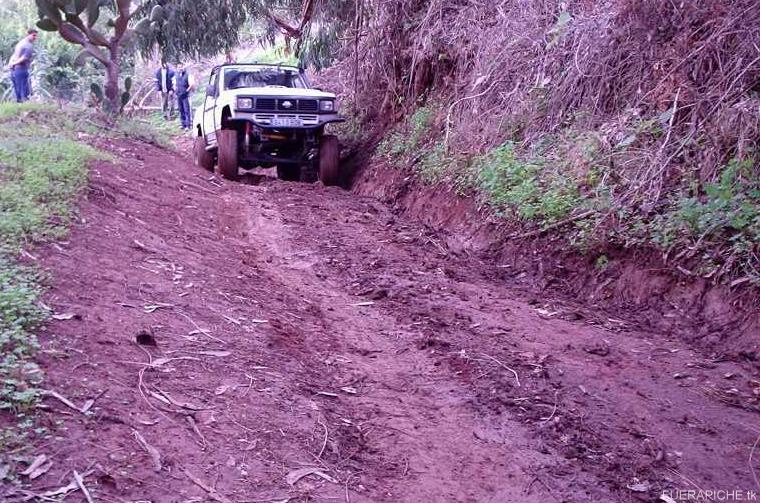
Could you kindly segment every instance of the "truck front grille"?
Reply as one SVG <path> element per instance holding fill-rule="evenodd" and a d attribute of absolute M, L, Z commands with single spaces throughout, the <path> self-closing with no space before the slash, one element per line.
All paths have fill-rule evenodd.
<path fill-rule="evenodd" d="M 269 98 L 256 98 L 255 103 L 255 110 L 268 112 L 269 111 L 275 111 L 294 112 L 298 111 L 303 112 L 318 112 L 319 104 L 318 100 L 312 99 Z M 285 106 L 289 104 L 291 106 Z"/>
<path fill-rule="evenodd" d="M 318 104 L 317 100 L 309 99 L 299 99 L 298 102 L 298 110 L 308 112 L 316 112 L 318 109 Z"/>
<path fill-rule="evenodd" d="M 276 102 L 274 98 L 256 98 L 256 110 L 275 110 L 276 105 L 275 104 Z"/>

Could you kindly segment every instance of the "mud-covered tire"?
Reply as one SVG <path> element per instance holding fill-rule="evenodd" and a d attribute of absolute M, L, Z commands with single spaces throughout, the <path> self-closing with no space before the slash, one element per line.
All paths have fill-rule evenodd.
<path fill-rule="evenodd" d="M 238 138 L 237 131 L 233 130 L 222 130 L 217 132 L 218 152 L 218 162 L 219 174 L 224 178 L 230 180 L 238 180 Z"/>
<path fill-rule="evenodd" d="M 300 167 L 297 165 L 286 165 L 280 166 L 278 165 L 276 169 L 278 179 L 285 181 L 299 181 L 300 177 Z"/>
<path fill-rule="evenodd" d="M 339 180 L 339 145 L 338 138 L 333 135 L 325 135 L 320 139 L 319 154 L 319 171 L 318 169 L 319 180 L 326 186 L 330 186 L 337 185 Z"/>
<path fill-rule="evenodd" d="M 213 171 L 215 161 L 213 154 L 206 149 L 206 142 L 203 136 L 197 136 L 195 139 L 193 149 L 193 158 L 194 164 L 208 171 Z"/>

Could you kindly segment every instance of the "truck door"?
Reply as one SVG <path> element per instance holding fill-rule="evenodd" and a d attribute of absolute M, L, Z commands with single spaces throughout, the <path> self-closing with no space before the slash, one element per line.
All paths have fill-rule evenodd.
<path fill-rule="evenodd" d="M 203 108 L 204 109 L 203 118 L 203 128 L 208 146 L 216 144 L 216 136 L 215 111 L 217 98 L 219 94 L 219 69 L 215 69 L 211 74 L 206 91 L 206 95 Z"/>

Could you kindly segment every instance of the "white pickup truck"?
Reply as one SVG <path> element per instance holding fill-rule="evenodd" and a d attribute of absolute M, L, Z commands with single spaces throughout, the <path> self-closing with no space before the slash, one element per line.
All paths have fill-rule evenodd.
<path fill-rule="evenodd" d="M 325 185 L 337 185 L 339 176 L 339 143 L 337 137 L 325 133 L 327 124 L 345 121 L 336 111 L 335 95 L 311 87 L 302 69 L 291 65 L 251 64 L 227 64 L 216 67 L 212 70 L 204 102 L 195 112 L 193 133 L 195 137 L 193 156 L 196 165 L 212 171 L 216 162 L 221 176 L 233 180 L 238 178 L 239 168 L 247 169 L 276 167 L 278 177 L 283 180 L 313 182 L 318 178 Z"/>

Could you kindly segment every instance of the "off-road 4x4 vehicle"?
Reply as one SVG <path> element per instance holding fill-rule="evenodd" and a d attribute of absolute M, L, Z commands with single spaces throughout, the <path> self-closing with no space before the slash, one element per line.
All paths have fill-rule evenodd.
<path fill-rule="evenodd" d="M 337 137 L 325 133 L 326 124 L 345 121 L 337 112 L 334 94 L 311 88 L 303 70 L 292 65 L 248 64 L 227 64 L 216 67 L 212 70 L 203 105 L 196 110 L 194 120 L 195 140 L 193 154 L 195 164 L 212 171 L 216 161 L 222 177 L 235 180 L 238 176 L 238 168 L 276 167 L 278 177 L 284 180 L 312 182 L 318 178 L 326 185 L 334 185 L 338 182 L 339 168 L 339 145 Z"/>

